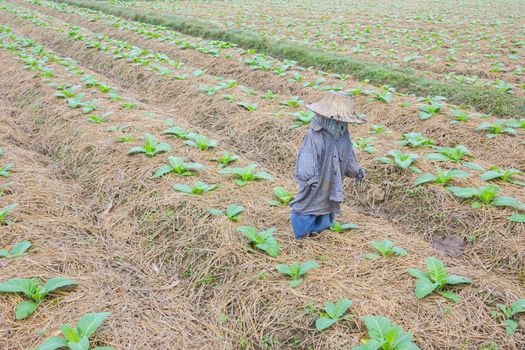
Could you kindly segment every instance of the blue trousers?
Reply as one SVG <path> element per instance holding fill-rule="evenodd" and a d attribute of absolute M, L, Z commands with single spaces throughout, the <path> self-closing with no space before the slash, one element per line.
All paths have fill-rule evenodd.
<path fill-rule="evenodd" d="M 319 233 L 328 228 L 332 225 L 335 216 L 334 214 L 314 215 L 303 215 L 292 212 L 290 218 L 294 232 L 294 235 L 296 239 L 304 238 L 308 236 L 312 233 Z"/>

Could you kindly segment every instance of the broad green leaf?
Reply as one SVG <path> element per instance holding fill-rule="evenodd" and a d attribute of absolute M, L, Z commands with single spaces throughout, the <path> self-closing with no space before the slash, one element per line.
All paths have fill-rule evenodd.
<path fill-rule="evenodd" d="M 525 312 L 525 299 L 520 299 L 512 304 L 511 307 L 511 316 L 515 316 L 516 314 Z"/>
<path fill-rule="evenodd" d="M 87 336 L 85 336 L 81 338 L 79 342 L 68 342 L 68 346 L 70 350 L 89 350 L 89 341 Z"/>
<path fill-rule="evenodd" d="M 35 288 L 36 288 L 37 284 L 34 280 L 30 279 L 12 279 L 0 284 L 0 292 L 13 292 L 15 293 L 20 292 L 25 294 L 26 296 L 31 297 Z"/>
<path fill-rule="evenodd" d="M 415 288 L 415 294 L 418 299 L 421 299 L 427 296 L 432 293 L 435 289 L 439 287 L 439 283 L 434 283 L 429 279 L 425 277 L 421 277 L 417 280 Z"/>
<path fill-rule="evenodd" d="M 407 272 L 412 276 L 418 278 L 427 278 L 428 280 L 428 276 L 425 272 L 418 269 L 409 269 Z"/>
<path fill-rule="evenodd" d="M 52 278 L 47 281 L 44 286 L 47 292 L 51 292 L 57 289 L 64 287 L 78 284 L 77 282 L 68 278 L 56 277 L 57 278 Z"/>
<path fill-rule="evenodd" d="M 427 265 L 427 268 L 429 276 L 432 281 L 437 282 L 442 285 L 444 280 L 447 276 L 446 270 L 444 264 L 440 260 L 433 257 L 429 257 L 426 261 Z"/>
<path fill-rule="evenodd" d="M 414 183 L 416 186 L 419 185 L 429 182 L 432 182 L 438 178 L 434 175 L 430 173 L 425 173 L 417 178 Z"/>
<path fill-rule="evenodd" d="M 388 318 L 380 316 L 364 316 L 363 321 L 367 328 L 368 334 L 371 338 L 379 341 L 385 339 L 385 334 L 389 331 L 392 326 L 392 322 Z"/>
<path fill-rule="evenodd" d="M 295 280 L 289 281 L 289 285 L 294 288 L 302 284 L 304 280 L 301 278 Z"/>
<path fill-rule="evenodd" d="M 65 339 L 58 337 L 52 337 L 43 342 L 43 343 L 36 348 L 36 350 L 54 350 L 67 347 L 67 343 Z"/>
<path fill-rule="evenodd" d="M 76 329 L 67 324 L 62 324 L 61 327 L 61 331 L 65 338 L 67 342 L 78 342 L 80 341 L 80 337 Z"/>
<path fill-rule="evenodd" d="M 343 299 L 334 304 L 332 303 L 326 303 L 325 306 L 325 310 L 329 316 L 335 319 L 337 319 L 341 317 L 352 304 L 352 301 L 348 299 Z"/>
<path fill-rule="evenodd" d="M 278 264 L 276 267 L 277 271 L 285 275 L 291 276 L 292 273 L 291 272 L 290 266 L 286 264 Z"/>
<path fill-rule="evenodd" d="M 16 307 L 16 319 L 19 320 L 23 319 L 27 317 L 33 313 L 38 308 L 39 304 L 33 301 L 21 301 L 23 302 L 18 303 Z"/>
<path fill-rule="evenodd" d="M 454 302 L 454 303 L 458 303 L 461 299 L 460 298 L 457 294 L 450 291 L 445 291 L 442 290 L 438 291 L 438 295 L 439 294 L 447 299 L 448 299 Z"/>
<path fill-rule="evenodd" d="M 321 331 L 329 327 L 335 323 L 336 323 L 337 320 L 327 317 L 319 317 L 316 321 L 316 329 L 319 331 Z"/>
<path fill-rule="evenodd" d="M 78 322 L 77 327 L 80 336 L 89 337 L 94 334 L 96 330 L 111 314 L 110 312 L 102 312 L 100 313 L 90 313 L 83 316 Z"/>
<path fill-rule="evenodd" d="M 521 223 L 525 223 L 525 214 L 515 213 L 507 218 L 508 221 L 512 222 Z"/>
<path fill-rule="evenodd" d="M 10 252 L 6 250 L 0 250 L 0 257 L 2 258 L 6 258 L 11 256 Z"/>
<path fill-rule="evenodd" d="M 473 170 L 482 171 L 485 169 L 480 165 L 476 163 L 468 162 L 466 162 L 462 165 Z"/>
<path fill-rule="evenodd" d="M 366 343 L 366 344 L 352 348 L 352 350 L 378 350 L 382 349 L 382 346 L 387 342 L 383 340 L 383 341 L 380 342 L 374 339 L 369 339 Z"/>
<path fill-rule="evenodd" d="M 207 210 L 213 215 L 221 216 L 225 216 L 225 213 L 222 211 L 217 209 L 211 208 Z"/>
<path fill-rule="evenodd" d="M 446 284 L 452 285 L 459 284 L 467 284 L 471 283 L 471 280 L 467 278 L 461 276 L 455 275 L 447 275 L 445 279 Z"/>
<path fill-rule="evenodd" d="M 301 275 L 305 274 L 312 269 L 317 268 L 319 268 L 319 264 L 316 261 L 312 260 L 308 260 L 310 261 L 306 261 L 300 264 L 299 270 L 299 274 Z"/>
<path fill-rule="evenodd" d="M 506 333 L 510 335 L 513 335 L 515 332 L 518 326 L 517 322 L 513 320 L 509 319 L 502 321 L 502 324 L 505 328 Z"/>
<path fill-rule="evenodd" d="M 23 254 L 30 248 L 32 244 L 28 241 L 21 241 L 23 242 L 16 243 L 12 249 L 11 252 L 11 254 L 15 257 L 19 256 Z"/>
<path fill-rule="evenodd" d="M 510 207 L 518 209 L 525 209 L 525 204 L 521 203 L 518 199 L 512 197 L 504 196 L 498 196 L 492 200 L 491 204 L 495 206 L 504 207 Z"/>
<path fill-rule="evenodd" d="M 364 259 L 371 260 L 379 259 L 381 256 L 381 255 L 373 253 L 368 253 L 363 256 Z"/>
<path fill-rule="evenodd" d="M 476 188 L 474 188 L 466 187 L 468 188 L 451 186 L 446 188 L 456 196 L 462 198 L 470 198 L 474 196 L 479 192 Z"/>

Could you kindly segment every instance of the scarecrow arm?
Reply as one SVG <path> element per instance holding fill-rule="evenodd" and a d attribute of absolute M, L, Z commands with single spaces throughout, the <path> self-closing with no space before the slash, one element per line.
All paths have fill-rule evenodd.
<path fill-rule="evenodd" d="M 299 181 L 304 183 L 307 185 L 311 185 L 319 182 L 319 168 L 318 163 L 320 146 L 319 148 L 316 143 L 311 131 L 306 135 L 306 136 L 298 155 L 297 160 L 295 174 L 295 178 Z"/>

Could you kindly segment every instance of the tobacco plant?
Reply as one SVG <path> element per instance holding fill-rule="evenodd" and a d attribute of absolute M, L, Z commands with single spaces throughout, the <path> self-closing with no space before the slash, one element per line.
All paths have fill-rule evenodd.
<path fill-rule="evenodd" d="M 409 269 L 408 272 L 411 276 L 418 278 L 415 289 L 415 294 L 418 299 L 424 298 L 435 291 L 442 296 L 455 302 L 459 302 L 460 298 L 458 295 L 445 289 L 447 285 L 470 284 L 472 280 L 461 276 L 448 274 L 442 261 L 433 257 L 429 257 L 426 261 L 427 265 L 427 272 L 416 269 Z"/>
<path fill-rule="evenodd" d="M 168 164 L 164 164 L 157 170 L 154 176 L 155 178 L 161 177 L 167 174 L 172 173 L 184 176 L 189 176 L 194 174 L 193 171 L 202 171 L 206 169 L 204 165 L 197 163 L 185 163 L 183 159 L 179 157 L 169 156 L 168 159 Z"/>
<path fill-rule="evenodd" d="M 519 120 L 512 118 L 510 119 L 508 119 L 506 124 L 507 124 L 508 127 L 515 128 L 525 129 L 525 118 L 522 118 Z"/>
<path fill-rule="evenodd" d="M 441 111 L 442 105 L 438 103 L 434 103 L 430 104 L 427 104 L 419 105 L 419 119 L 422 120 L 426 120 L 437 114 Z"/>
<path fill-rule="evenodd" d="M 363 341 L 364 345 L 353 347 L 352 350 L 419 350 L 420 348 L 414 343 L 412 334 L 403 330 L 400 326 L 393 325 L 391 320 L 382 316 L 364 316 L 363 321 L 367 329 L 369 338 Z"/>
<path fill-rule="evenodd" d="M 265 180 L 273 181 L 273 177 L 269 174 L 265 172 L 255 172 L 255 168 L 257 167 L 257 164 L 251 164 L 245 167 L 234 167 L 224 168 L 219 171 L 220 174 L 232 174 L 237 177 L 236 181 L 235 181 L 237 185 L 242 186 L 246 185 L 248 181 L 260 180 L 264 179 Z"/>
<path fill-rule="evenodd" d="M 193 135 L 193 133 L 179 126 L 176 126 L 170 125 L 170 127 L 163 132 L 166 135 L 175 136 L 179 138 L 184 140 L 188 140 L 190 136 L 190 134 Z"/>
<path fill-rule="evenodd" d="M 292 287 L 296 287 L 303 283 L 304 280 L 303 277 L 305 275 L 311 270 L 320 266 L 316 261 L 310 260 L 299 264 L 295 262 L 290 265 L 284 264 L 278 264 L 276 267 L 277 271 L 291 278 L 289 285 Z"/>
<path fill-rule="evenodd" d="M 227 151 L 223 151 L 223 152 L 220 156 L 216 158 L 212 158 L 211 161 L 214 161 L 219 163 L 219 167 L 222 168 L 223 168 L 231 163 L 232 163 L 240 158 L 240 157 L 236 155 L 232 155 L 228 152 Z"/>
<path fill-rule="evenodd" d="M 457 145 L 454 147 L 434 147 L 435 153 L 431 153 L 426 156 L 426 159 L 436 161 L 449 161 L 457 163 L 468 157 L 473 158 L 473 156 L 469 150 L 465 146 L 461 145 Z"/>
<path fill-rule="evenodd" d="M 387 132 L 385 125 L 375 124 L 370 127 L 369 135 L 370 134 L 378 134 L 376 135 L 382 134 L 386 132 Z"/>
<path fill-rule="evenodd" d="M 217 147 L 218 143 L 217 141 L 209 139 L 206 136 L 190 132 L 186 135 L 187 139 L 184 143 L 187 145 L 197 148 L 202 151 Z"/>
<path fill-rule="evenodd" d="M 287 190 L 283 187 L 279 186 L 273 188 L 273 193 L 276 200 L 271 200 L 269 204 L 272 206 L 276 206 L 289 204 L 293 198 L 293 195 Z"/>
<path fill-rule="evenodd" d="M 220 210 L 212 208 L 208 209 L 209 212 L 214 215 L 227 217 L 230 221 L 237 222 L 240 218 L 240 214 L 246 210 L 243 206 L 235 205 L 230 205 L 225 209 L 227 210 Z"/>
<path fill-rule="evenodd" d="M 301 111 L 299 112 L 293 113 L 290 115 L 294 118 L 294 122 L 290 127 L 290 129 L 298 128 L 299 127 L 309 125 L 313 119 L 314 115 L 316 114 L 310 111 Z"/>
<path fill-rule="evenodd" d="M 440 167 L 436 167 L 437 175 L 429 173 L 425 173 L 420 176 L 416 179 L 414 183 L 416 186 L 431 182 L 437 184 L 442 185 L 446 185 L 451 181 L 457 178 L 466 178 L 470 176 L 470 174 L 466 172 L 459 170 L 444 170 Z"/>
<path fill-rule="evenodd" d="M 271 228 L 258 232 L 255 227 L 247 226 L 241 226 L 237 228 L 244 236 L 250 240 L 251 245 L 265 252 L 269 255 L 273 257 L 277 257 L 280 253 L 280 246 L 276 239 L 273 237 L 273 233 L 277 230 L 275 228 Z"/>
<path fill-rule="evenodd" d="M 255 104 L 247 102 L 238 102 L 237 105 L 240 106 L 249 111 L 255 111 L 257 108 L 257 104 Z"/>
<path fill-rule="evenodd" d="M 400 247 L 396 247 L 392 241 L 384 239 L 386 240 L 370 242 L 370 246 L 379 252 L 379 254 L 375 253 L 370 253 L 363 256 L 363 258 L 368 259 L 377 259 L 381 257 L 400 256 L 404 256 L 407 254 L 406 250 Z"/>
<path fill-rule="evenodd" d="M 16 307 L 16 319 L 19 320 L 23 319 L 34 313 L 44 298 L 52 292 L 58 289 L 78 284 L 77 282 L 67 278 L 56 277 L 50 279 L 44 284 L 41 279 L 37 278 L 25 279 L 17 278 L 8 280 L 0 285 L 0 292 L 7 293 L 21 293 L 30 300 L 25 300 L 19 303 Z"/>
<path fill-rule="evenodd" d="M 516 175 L 523 176 L 525 173 L 519 170 L 512 168 L 506 169 L 502 169 L 496 166 L 493 166 L 488 169 L 488 171 L 481 175 L 481 179 L 485 181 L 499 180 L 510 183 L 522 186 L 525 186 L 525 182 L 516 180 L 515 181 L 512 177 Z"/>
<path fill-rule="evenodd" d="M 455 124 L 467 122 L 471 119 L 471 116 L 467 113 L 464 111 L 456 109 L 452 109 L 451 111 L 454 116 L 454 119 L 449 123 L 454 124 Z"/>
<path fill-rule="evenodd" d="M 13 211 L 17 206 L 17 204 L 10 204 L 12 205 L 8 205 L 0 210 L 0 225 L 5 225 L 9 224 L 8 217 L 8 216 L 12 210 Z"/>
<path fill-rule="evenodd" d="M 188 194 L 201 195 L 204 193 L 211 191 L 217 188 L 217 185 L 211 184 L 207 184 L 200 181 L 196 181 L 193 186 L 191 186 L 184 184 L 176 184 L 173 186 L 174 190 Z"/>
<path fill-rule="evenodd" d="M 28 241 L 22 241 L 17 243 L 9 250 L 0 250 L 0 258 L 15 258 L 24 255 L 29 248 L 30 248 L 32 244 Z"/>
<path fill-rule="evenodd" d="M 376 139 L 375 137 L 367 137 L 365 138 L 359 138 L 355 140 L 357 141 L 353 141 L 353 147 L 361 150 L 364 152 L 371 154 L 375 153 L 375 147 L 370 143 Z"/>
<path fill-rule="evenodd" d="M 415 132 L 413 133 L 406 133 L 402 135 L 403 139 L 404 140 L 396 142 L 397 145 L 402 146 L 408 146 L 414 148 L 425 147 L 429 147 L 433 145 L 434 145 L 435 141 L 431 139 L 425 137 L 420 133 Z"/>
<path fill-rule="evenodd" d="M 506 307 L 505 305 L 501 304 L 496 305 L 497 309 L 491 313 L 492 317 L 496 317 L 504 319 L 500 325 L 504 326 L 507 334 L 512 335 L 514 334 L 519 324 L 512 318 L 519 313 L 525 313 L 525 299 L 520 299 L 513 303 L 510 307 Z"/>
<path fill-rule="evenodd" d="M 352 301 L 348 299 L 343 299 L 334 304 L 329 302 L 325 304 L 323 313 L 322 311 L 319 317 L 316 321 L 316 328 L 319 332 L 331 326 L 341 319 L 344 315 L 349 307 L 352 305 Z"/>
<path fill-rule="evenodd" d="M 343 224 L 335 220 L 334 220 L 329 229 L 334 232 L 338 232 L 336 233 L 347 231 L 349 230 L 358 228 L 358 225 L 356 224 L 351 223 Z"/>
<path fill-rule="evenodd" d="M 381 163 L 393 165 L 400 168 L 404 169 L 408 169 L 415 173 L 419 173 L 422 171 L 416 167 L 411 165 L 419 158 L 419 155 L 415 154 L 408 153 L 404 153 L 398 150 L 392 150 L 388 152 L 389 157 L 380 157 L 375 159 Z"/>
<path fill-rule="evenodd" d="M 79 350 L 89 350 L 90 346 L 89 337 L 91 337 L 101 325 L 111 314 L 110 312 L 102 312 L 100 313 L 89 313 L 82 316 L 76 326 L 72 326 L 67 324 L 61 324 L 61 332 L 64 337 L 53 337 L 48 339 L 36 348 L 36 350 L 54 350 L 58 349 Z M 113 347 L 98 346 L 90 349 L 92 350 L 113 350 Z"/>
<path fill-rule="evenodd" d="M 171 146 L 165 142 L 158 143 L 153 135 L 149 134 L 145 134 L 144 138 L 145 142 L 144 146 L 133 147 L 129 150 L 127 154 L 130 155 L 140 154 L 142 153 L 149 157 L 152 157 L 158 154 L 171 151 Z"/>
<path fill-rule="evenodd" d="M 13 165 L 14 164 L 10 163 L 5 165 L 1 167 L 0 168 L 0 176 L 6 178 L 10 176 L 9 171 L 12 169 Z"/>
<path fill-rule="evenodd" d="M 297 96 L 294 96 L 289 99 L 290 100 L 282 101 L 280 102 L 280 106 L 281 105 L 294 108 L 300 106 L 304 104 L 304 101 L 302 100 Z"/>
<path fill-rule="evenodd" d="M 506 134 L 512 136 L 516 136 L 516 130 L 511 127 L 507 125 L 508 121 L 502 120 L 498 120 L 492 123 L 486 122 L 479 124 L 476 130 L 482 131 L 486 132 L 486 136 L 489 138 L 494 138 L 499 135 Z"/>
<path fill-rule="evenodd" d="M 500 207 L 511 207 L 520 210 L 525 209 L 525 204 L 520 203 L 516 198 L 505 196 L 498 196 L 500 189 L 498 186 L 492 185 L 487 185 L 479 188 L 467 187 L 456 187 L 452 186 L 447 188 L 454 196 L 465 199 L 473 199 L 472 208 L 479 208 L 487 204 Z"/>

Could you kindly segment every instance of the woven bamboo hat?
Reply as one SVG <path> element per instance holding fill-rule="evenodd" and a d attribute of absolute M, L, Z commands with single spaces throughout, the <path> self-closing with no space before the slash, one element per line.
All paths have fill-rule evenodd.
<path fill-rule="evenodd" d="M 341 92 L 329 91 L 320 101 L 307 105 L 306 108 L 324 117 L 344 122 L 355 124 L 362 124 L 367 122 L 363 117 L 358 116 L 355 110 L 355 104 L 354 97 Z"/>

